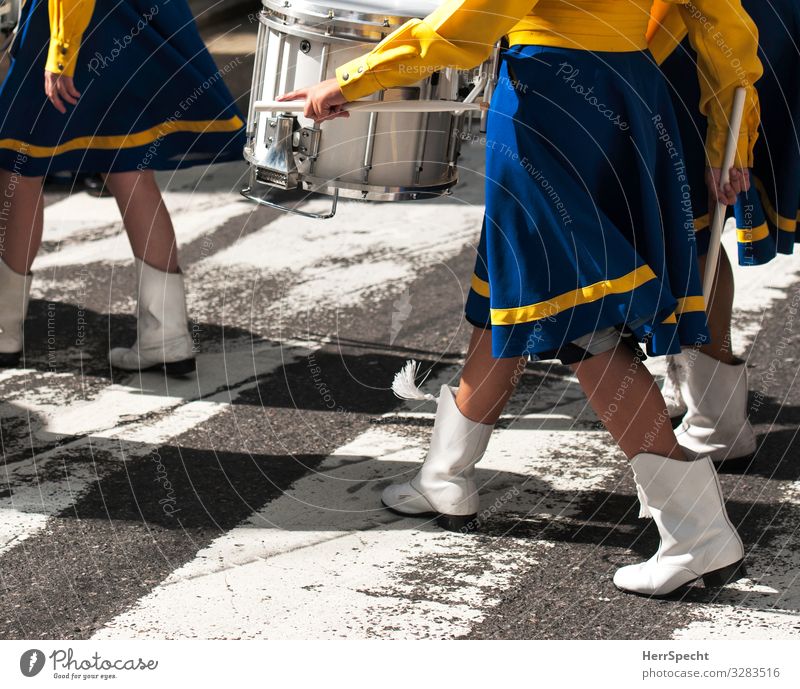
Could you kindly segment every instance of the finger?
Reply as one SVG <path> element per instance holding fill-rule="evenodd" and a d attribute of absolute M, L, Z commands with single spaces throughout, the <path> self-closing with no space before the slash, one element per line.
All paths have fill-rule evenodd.
<path fill-rule="evenodd" d="M 63 82 L 67 93 L 71 96 L 76 99 L 80 98 L 81 94 L 76 88 L 72 79 L 67 79 Z"/>
<path fill-rule="evenodd" d="M 336 105 L 330 108 L 330 115 L 324 119 L 328 120 L 340 118 L 348 118 L 351 114 L 345 110 L 343 105 Z"/>
<path fill-rule="evenodd" d="M 729 185 L 732 189 L 734 194 L 740 193 L 742 187 L 741 180 L 741 176 L 736 168 L 731 168 L 729 175 Z"/>
<path fill-rule="evenodd" d="M 730 184 L 724 184 L 721 189 L 723 197 L 723 202 L 729 205 L 734 204 L 736 200 L 736 195 L 733 188 Z"/>
<path fill-rule="evenodd" d="M 322 122 L 331 120 L 335 119 L 344 115 L 344 113 L 341 113 L 332 111 L 327 115 L 323 116 L 319 121 Z"/>
<path fill-rule="evenodd" d="M 57 93 L 54 89 L 49 98 L 54 107 L 62 114 L 66 114 L 67 111 L 65 106 Z"/>
<path fill-rule="evenodd" d="M 307 99 L 307 89 L 301 89 L 293 91 L 291 91 L 280 96 L 275 100 L 280 101 L 305 100 Z"/>
<path fill-rule="evenodd" d="M 64 100 L 71 105 L 76 105 L 78 100 L 68 93 L 65 83 L 61 79 L 57 83 L 58 95 Z"/>
<path fill-rule="evenodd" d="M 748 168 L 735 168 L 731 170 L 731 179 L 732 185 L 737 194 L 745 192 L 750 189 L 750 174 Z"/>

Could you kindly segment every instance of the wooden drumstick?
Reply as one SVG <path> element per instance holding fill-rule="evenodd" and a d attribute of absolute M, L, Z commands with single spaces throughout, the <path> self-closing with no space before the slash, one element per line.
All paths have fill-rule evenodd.
<path fill-rule="evenodd" d="M 707 308 L 709 307 L 714 279 L 718 265 L 721 242 L 721 237 L 727 205 L 718 201 L 715 208 L 709 241 L 709 247 L 707 255 L 703 287 L 703 292 Z M 730 182 L 730 169 L 733 165 L 737 147 L 737 143 L 744 111 L 746 88 L 740 87 L 735 91 L 726 144 L 721 171 L 721 187 Z"/>
<path fill-rule="evenodd" d="M 436 100 L 373 101 L 369 99 L 347 103 L 342 108 L 349 112 L 411 113 L 481 111 L 488 109 L 489 103 L 484 101 L 473 103 L 467 103 L 458 101 Z M 253 107 L 255 112 L 277 112 L 294 114 L 303 112 L 305 101 L 285 101 L 265 100 L 256 102 Z"/>

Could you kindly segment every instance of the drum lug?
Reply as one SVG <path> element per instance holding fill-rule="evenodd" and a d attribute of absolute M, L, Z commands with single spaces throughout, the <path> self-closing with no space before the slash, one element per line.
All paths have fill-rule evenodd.
<path fill-rule="evenodd" d="M 295 163 L 293 149 L 293 129 L 295 120 L 292 116 L 284 115 L 279 115 L 268 120 L 268 128 L 266 158 L 264 165 L 258 165 L 258 181 L 287 190 L 296 188 L 298 184 L 298 175 Z"/>
<path fill-rule="evenodd" d="M 321 130 L 310 128 L 303 128 L 294 133 L 293 145 L 299 155 L 314 160 L 316 159 L 319 151 L 319 146 L 321 134 Z"/>

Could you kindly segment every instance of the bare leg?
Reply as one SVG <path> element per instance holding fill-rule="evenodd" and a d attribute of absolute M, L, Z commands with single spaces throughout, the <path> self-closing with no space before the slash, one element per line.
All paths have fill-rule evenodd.
<path fill-rule="evenodd" d="M 592 407 L 627 457 L 631 459 L 638 454 L 646 452 L 674 459 L 685 460 L 685 456 L 677 441 L 671 426 L 665 402 L 656 383 L 645 366 L 627 346 L 621 345 L 615 349 L 598 355 L 572 366 Z"/>
<path fill-rule="evenodd" d="M 701 352 L 725 364 L 735 364 L 737 360 L 732 351 L 731 338 L 731 324 L 734 293 L 734 281 L 732 268 L 725 249 L 721 248 L 718 267 L 707 312 L 711 341 L 699 348 Z M 705 274 L 706 256 L 699 258 L 701 275 Z"/>
<path fill-rule="evenodd" d="M 476 328 L 472 335 L 456 399 L 456 404 L 463 415 L 476 422 L 492 425 L 497 421 L 515 388 L 526 362 L 525 358 L 507 358 L 497 359 L 492 357 L 491 340 L 491 330 Z"/>
<path fill-rule="evenodd" d="M 42 187 L 43 179 L 39 177 L 23 177 L 4 170 L 0 170 L 0 194 L 3 202 L 10 202 L 9 206 L 5 208 L 0 203 L 0 209 L 6 211 L 0 215 L 0 257 L 14 272 L 24 275 L 28 274 L 41 245 L 43 229 L 43 200 Z"/>
<path fill-rule="evenodd" d="M 179 272 L 176 238 L 170 215 L 165 205 L 153 173 L 149 171 L 114 173 L 106 175 L 106 184 L 117 201 L 134 255 L 152 267 L 163 272 L 174 273 Z"/>
<path fill-rule="evenodd" d="M 645 451 L 676 459 L 685 459 L 670 425 L 665 403 L 658 387 L 647 369 L 628 347 L 620 346 L 615 350 L 598 355 L 572 367 L 589 399 L 591 405 L 628 458 Z M 491 331 L 476 329 L 473 333 L 456 400 L 457 405 L 464 416 L 481 423 L 495 424 L 514 390 L 525 365 L 525 358 L 494 359 L 491 354 Z"/>

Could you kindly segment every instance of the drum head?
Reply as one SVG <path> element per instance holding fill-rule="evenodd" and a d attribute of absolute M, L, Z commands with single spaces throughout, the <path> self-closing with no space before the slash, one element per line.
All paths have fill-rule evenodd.
<path fill-rule="evenodd" d="M 292 10 L 300 12 L 307 10 L 310 14 L 325 13 L 329 10 L 334 10 L 335 14 L 348 14 L 354 19 L 359 16 L 368 17 L 383 14 L 399 17 L 421 18 L 426 16 L 443 4 L 444 0 L 314 0 L 290 0 Z M 264 5 L 270 5 L 269 1 L 265 0 Z"/>
<path fill-rule="evenodd" d="M 407 1 L 397 0 L 337 0 L 326 2 L 318 1 L 310 4 L 330 6 L 329 8 L 365 14 L 379 14 L 383 13 L 394 16 L 417 17 L 421 18 L 426 16 L 443 4 L 444 0 L 411 0 Z"/>

